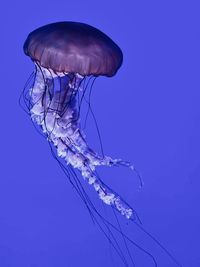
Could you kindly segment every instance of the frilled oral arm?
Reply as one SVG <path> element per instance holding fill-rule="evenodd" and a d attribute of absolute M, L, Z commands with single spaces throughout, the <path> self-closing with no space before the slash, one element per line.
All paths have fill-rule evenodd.
<path fill-rule="evenodd" d="M 100 180 L 95 173 L 96 166 L 113 166 L 122 165 L 134 169 L 133 165 L 120 159 L 112 159 L 111 157 L 105 156 L 101 157 L 89 147 L 86 141 L 84 133 L 80 130 L 80 123 L 79 112 L 76 97 L 76 93 L 81 87 L 81 82 L 84 77 L 74 73 L 73 77 L 65 73 L 56 76 L 52 71 L 37 65 L 34 85 L 30 90 L 30 99 L 32 106 L 30 112 L 32 120 L 37 124 L 41 126 L 43 132 L 47 135 L 47 139 L 54 144 L 57 150 L 57 155 L 65 160 L 67 164 L 69 164 L 80 171 L 84 179 L 87 180 L 89 184 L 93 186 L 99 197 L 105 204 L 111 205 L 119 212 L 128 219 L 133 216 L 133 209 L 116 194 L 106 187 Z M 58 88 L 55 87 L 55 79 L 59 79 L 59 84 Z"/>

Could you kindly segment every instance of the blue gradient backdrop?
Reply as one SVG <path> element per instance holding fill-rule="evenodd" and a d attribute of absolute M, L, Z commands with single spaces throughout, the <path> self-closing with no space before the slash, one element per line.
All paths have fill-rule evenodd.
<path fill-rule="evenodd" d="M 142 175 L 145 187 L 139 192 L 136 176 L 124 169 L 117 171 L 110 169 L 103 171 L 103 179 L 117 189 L 122 190 L 123 195 L 137 210 L 145 228 L 159 239 L 185 267 L 200 267 L 200 219 L 199 215 L 200 191 L 200 77 L 200 25 L 198 1 L 104 1 L 77 0 L 73 1 L 36 1 L 2 1 L 1 6 L 1 39 L 0 43 L 1 59 L 1 134 L 0 219 L 0 267 L 76 267 L 81 266 L 94 267 L 123 266 L 119 260 L 112 261 L 108 242 L 92 221 L 84 206 L 68 182 L 55 161 L 51 156 L 47 142 L 36 133 L 29 119 L 18 105 L 18 99 L 24 84 L 33 69 L 33 64 L 23 53 L 22 48 L 24 40 L 29 32 L 42 25 L 56 21 L 69 20 L 85 22 L 97 27 L 114 39 L 124 52 L 124 64 L 114 78 L 99 78 L 93 89 L 92 104 L 102 136 L 105 153 L 114 157 L 120 157 L 134 162 Z M 171 267 L 176 266 L 163 252 L 141 232 L 135 230 L 133 225 L 129 233 L 142 246 L 155 256 L 159 267 Z M 89 122 L 88 127 L 88 142 L 95 148 L 97 140 L 95 128 Z M 140 267 L 153 267 L 152 261 L 142 254 L 138 254 L 136 264 Z M 95 203 L 96 198 L 91 191 Z"/>

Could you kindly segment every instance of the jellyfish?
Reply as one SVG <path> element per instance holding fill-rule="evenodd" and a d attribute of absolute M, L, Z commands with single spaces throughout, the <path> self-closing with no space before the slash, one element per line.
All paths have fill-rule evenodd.
<path fill-rule="evenodd" d="M 123 53 L 117 44 L 101 31 L 85 23 L 73 22 L 66 21 L 54 23 L 43 26 L 31 32 L 25 41 L 24 46 L 24 53 L 31 58 L 35 66 L 35 69 L 32 75 L 33 83 L 23 95 L 28 114 L 31 118 L 34 125 L 48 141 L 53 155 L 77 192 L 87 207 L 93 220 L 95 220 L 121 259 L 125 266 L 135 266 L 134 262 L 128 247 L 128 242 L 135 246 L 151 257 L 156 267 L 157 265 L 155 258 L 147 251 L 142 248 L 126 235 L 119 226 L 119 222 L 115 225 L 105 218 L 94 206 L 91 200 L 85 192 L 76 173 L 76 170 L 90 186 L 94 188 L 100 200 L 105 204 L 111 206 L 111 208 L 126 220 L 133 221 L 141 230 L 145 231 L 137 220 L 139 219 L 134 209 L 118 194 L 115 191 L 105 184 L 98 174 L 96 168 L 102 166 L 124 166 L 136 172 L 142 185 L 141 177 L 132 163 L 120 159 L 114 159 L 109 156 L 101 155 L 90 148 L 86 139 L 86 135 L 81 127 L 80 111 L 82 102 L 88 85 L 88 80 L 95 79 L 100 76 L 104 76 L 111 77 L 115 75 L 122 64 L 123 60 Z M 129 257 L 129 262 L 126 258 L 115 238 L 113 230 L 121 234 Z M 156 239 L 146 232 L 158 244 L 162 246 Z M 172 257 L 166 250 L 162 247 L 168 255 Z"/>

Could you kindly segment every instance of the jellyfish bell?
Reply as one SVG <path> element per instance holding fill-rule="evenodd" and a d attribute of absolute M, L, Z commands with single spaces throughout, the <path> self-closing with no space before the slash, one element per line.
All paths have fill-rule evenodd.
<path fill-rule="evenodd" d="M 60 22 L 56 23 L 53 23 L 39 28 L 30 33 L 27 38 L 24 45 L 24 52 L 43 67 L 52 70 L 57 73 L 78 73 L 83 76 L 93 75 L 96 76 L 102 75 L 109 76 L 114 76 L 122 64 L 123 56 L 121 49 L 105 34 L 99 30 L 87 24 L 75 22 Z"/>

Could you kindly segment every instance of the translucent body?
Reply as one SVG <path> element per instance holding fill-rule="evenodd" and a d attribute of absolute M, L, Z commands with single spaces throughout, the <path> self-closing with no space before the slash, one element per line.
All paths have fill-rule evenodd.
<path fill-rule="evenodd" d="M 83 133 L 80 128 L 80 123 L 76 99 L 77 90 L 81 90 L 81 81 L 83 78 L 81 75 L 77 74 L 70 79 L 68 75 L 58 74 L 60 81 L 60 88 L 55 91 L 54 84 L 55 77 L 52 76 L 52 72 L 44 68 L 37 67 L 36 79 L 33 88 L 30 89 L 30 99 L 33 106 L 30 111 L 32 120 L 42 127 L 43 132 L 46 134 L 48 139 L 53 143 L 57 150 L 57 155 L 65 160 L 67 164 L 69 164 L 80 171 L 83 177 L 87 180 L 89 184 L 93 186 L 99 197 L 105 204 L 113 205 L 117 211 L 118 211 L 128 219 L 133 215 L 133 210 L 125 203 L 121 200 L 119 196 L 107 189 L 100 181 L 95 173 L 96 166 L 103 166 L 123 165 L 133 169 L 133 166 L 129 162 L 124 162 L 120 159 L 113 159 L 107 156 L 101 157 L 91 149 L 88 146 Z"/>
<path fill-rule="evenodd" d="M 92 220 L 96 223 L 126 267 L 131 266 L 136 266 L 130 249 L 134 247 L 138 249 L 151 258 L 154 266 L 158 266 L 156 261 L 153 255 L 139 245 L 125 233 L 119 221 L 116 210 L 120 218 L 124 217 L 134 224 L 157 244 L 172 260 L 178 266 L 182 266 L 177 261 L 159 241 L 141 226 L 140 221 L 135 211 L 130 205 L 115 192 L 105 184 L 97 174 L 95 169 L 99 166 L 125 166 L 137 172 L 131 164 L 120 159 L 113 159 L 107 156 L 100 156 L 89 147 L 86 141 L 86 137 L 80 128 L 80 104 L 77 96 L 80 91 L 84 92 L 86 88 L 81 84 L 86 78 L 77 73 L 73 74 L 63 72 L 57 73 L 52 70 L 41 67 L 38 62 L 35 62 L 36 68 L 34 74 L 34 82 L 30 89 L 26 91 L 27 86 L 25 86 L 22 96 L 24 99 L 28 114 L 34 123 L 39 126 L 49 143 L 55 148 L 56 152 L 52 153 L 74 188 L 84 202 L 91 216 Z M 114 221 L 106 218 L 94 205 L 82 186 L 78 176 L 72 169 L 77 169 L 81 174 L 85 181 L 93 187 L 102 201 L 113 208 Z M 120 238 L 125 246 L 121 245 Z"/>
<path fill-rule="evenodd" d="M 83 95 L 87 87 L 84 86 L 85 80 L 102 75 L 111 77 L 116 74 L 122 63 L 123 59 L 123 55 L 121 50 L 109 37 L 99 30 L 87 24 L 76 22 L 59 22 L 46 25 L 35 30 L 29 34 L 24 44 L 24 53 L 31 58 L 35 64 L 36 68 L 33 75 L 34 79 L 33 85 L 28 91 L 28 95 L 25 87 L 22 95 L 27 109 L 25 109 L 32 120 L 40 129 L 50 145 L 52 154 L 57 161 L 75 190 L 81 198 L 86 206 L 93 220 L 105 236 L 121 260 L 124 266 L 136 266 L 130 249 L 136 248 L 151 258 L 153 264 L 156 267 L 157 263 L 153 255 L 136 243 L 124 230 L 120 223 L 120 219 L 124 217 L 134 224 L 157 244 L 173 260 L 176 265 L 181 266 L 171 254 L 150 234 L 141 226 L 140 221 L 136 213 L 130 205 L 103 182 L 96 172 L 97 166 L 125 166 L 135 171 L 142 185 L 141 179 L 133 165 L 120 159 L 113 159 L 107 156 L 100 156 L 88 146 L 85 135 L 81 129 L 80 118 L 80 105 L 78 96 L 81 91 Z M 77 169 L 87 183 L 94 188 L 99 198 L 106 204 L 111 206 L 113 213 L 113 218 L 105 216 L 97 209 L 92 201 L 83 188 L 81 180 L 75 169 Z"/>

